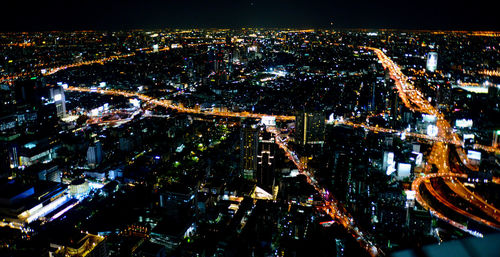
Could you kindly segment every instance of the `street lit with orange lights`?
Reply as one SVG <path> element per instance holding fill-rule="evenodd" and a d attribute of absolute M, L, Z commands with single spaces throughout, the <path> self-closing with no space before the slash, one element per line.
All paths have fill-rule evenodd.
<path fill-rule="evenodd" d="M 314 176 L 314 171 L 307 168 L 307 165 L 301 161 L 295 152 L 289 148 L 285 142 L 287 139 L 281 137 L 279 131 L 274 127 L 268 127 L 267 130 L 273 134 L 276 140 L 275 141 L 278 145 L 285 153 L 289 160 L 293 162 L 301 174 L 306 176 L 307 181 L 316 191 L 320 195 L 321 195 L 324 201 L 324 206 L 320 207 L 320 209 L 327 213 L 331 218 L 343 226 L 356 240 L 371 256 L 376 256 L 383 253 L 378 249 L 355 224 L 354 220 L 340 202 L 339 202 L 325 189 L 320 186 Z"/>
<path fill-rule="evenodd" d="M 367 47 L 367 49 L 374 51 L 384 67 L 389 70 L 392 79 L 394 80 L 400 96 L 407 108 L 417 112 L 420 112 L 436 116 L 437 118 L 438 135 L 443 138 L 449 143 L 456 145 L 459 156 L 464 165 L 468 168 L 477 171 L 477 167 L 471 166 L 461 147 L 462 143 L 457 134 L 453 133 L 450 125 L 443 115 L 432 106 L 423 96 L 419 91 L 415 89 L 406 76 L 401 72 L 400 68 L 379 49 Z M 486 201 L 479 196 L 475 196 L 459 181 L 455 182 L 446 182 L 453 185 L 450 188 L 460 196 L 466 199 L 474 205 L 479 206 L 485 212 L 498 222 L 500 219 L 500 211 L 491 205 L 486 203 Z M 448 175 L 453 174 L 448 164 L 449 154 L 449 148 L 441 142 L 436 142 L 430 154 L 427 163 L 436 165 L 439 173 Z M 438 192 L 432 189 L 430 184 L 426 182 L 426 186 L 433 196 L 448 207 L 472 219 L 496 228 L 500 228 L 499 223 L 492 223 L 460 209 L 444 199 Z M 414 180 L 412 187 L 417 193 L 417 201 L 426 208 L 430 207 L 420 195 L 419 185 L 426 180 L 424 180 L 418 178 Z M 472 232 L 450 218 L 444 218 L 444 215 L 433 210 L 434 214 L 454 226 L 472 234 L 477 235 L 477 231 Z M 429 173 L 430 166 L 425 170 Z"/>
<path fill-rule="evenodd" d="M 92 241 L 90 235 L 96 234 L 102 239 L 85 255 L 110 248 L 104 255 L 255 256 L 383 256 L 457 239 L 487 240 L 490 235 L 500 231 L 499 189 L 500 185 L 500 123 L 495 117 L 500 114 L 498 68 L 500 33 L 493 31 L 450 31 L 299 29 L 242 28 L 238 29 L 171 29 L 107 31 L 61 31 L 0 33 L 0 48 L 6 55 L 0 61 L 0 228 L 0 254 L 37 256 L 48 251 L 66 254 Z"/>

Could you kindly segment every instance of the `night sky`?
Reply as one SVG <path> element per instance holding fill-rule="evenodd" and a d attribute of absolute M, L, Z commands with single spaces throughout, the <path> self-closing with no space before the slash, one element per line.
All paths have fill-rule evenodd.
<path fill-rule="evenodd" d="M 30 31 L 98 29 L 112 30 L 140 28 L 150 29 L 161 28 L 192 28 L 221 27 L 225 28 L 260 27 L 332 28 L 329 23 L 333 22 L 333 28 L 387 28 L 410 29 L 463 29 L 500 30 L 500 21 L 497 10 L 492 5 L 494 1 L 477 0 L 464 2 L 448 0 L 444 1 L 406 1 L 348 0 L 344 1 L 326 0 L 242 0 L 162 0 L 142 0 L 138 1 L 128 0 L 39 0 L 35 3 L 18 0 L 5 0 L 0 5 L 0 31 Z"/>

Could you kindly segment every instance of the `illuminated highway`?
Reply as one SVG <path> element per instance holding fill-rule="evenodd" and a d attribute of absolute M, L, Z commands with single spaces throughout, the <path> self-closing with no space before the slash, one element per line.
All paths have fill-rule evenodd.
<path fill-rule="evenodd" d="M 412 190 L 416 192 L 416 200 L 426 209 L 430 211 L 430 213 L 442 220 L 474 236 L 483 237 L 481 233 L 474 231 L 468 229 L 467 226 L 453 220 L 449 219 L 441 213 L 437 211 L 424 200 L 420 192 L 420 185 L 423 183 L 429 183 L 431 178 L 456 178 L 460 177 L 463 178 L 467 178 L 467 174 L 461 174 L 451 173 L 447 174 L 441 173 L 442 174 L 436 173 L 432 174 L 428 174 L 424 176 L 419 177 L 414 180 L 412 184 Z"/>
<path fill-rule="evenodd" d="M 84 92 L 92 92 L 104 94 L 115 95 L 119 95 L 127 97 L 134 97 L 139 99 L 145 102 L 156 105 L 161 106 L 184 113 L 207 115 L 215 116 L 230 117 L 262 118 L 264 116 L 271 116 L 267 114 L 263 114 L 244 112 L 237 112 L 227 111 L 223 108 L 208 110 L 202 110 L 198 108 L 191 108 L 185 107 L 181 104 L 175 104 L 168 100 L 159 100 L 149 96 L 135 92 L 129 92 L 120 90 L 100 89 L 83 88 L 75 87 L 69 87 L 65 90 L 69 91 Z M 275 120 L 287 121 L 295 120 L 295 116 L 277 115 L 271 115 L 277 118 Z"/>
<path fill-rule="evenodd" d="M 419 92 L 413 89 L 408 90 L 409 86 L 405 86 L 407 82 L 396 82 L 400 91 L 400 95 L 405 103 L 412 108 L 417 107 L 419 111 L 423 110 L 438 117 L 437 125 L 439 129 L 439 135 L 435 138 L 416 133 L 407 133 L 407 135 L 429 140 L 437 141 L 440 145 L 444 145 L 443 142 L 457 145 L 458 152 L 464 164 L 473 169 L 478 168 L 468 165 L 466 157 L 461 147 L 462 143 L 456 134 L 452 134 L 449 123 L 423 98 Z M 158 105 L 185 113 L 199 114 L 228 117 L 238 117 L 261 118 L 267 114 L 261 114 L 245 112 L 235 112 L 227 111 L 222 108 L 218 110 L 201 110 L 198 108 L 187 108 L 179 104 L 175 104 L 168 100 L 158 100 L 143 94 L 116 90 L 93 89 L 69 87 L 68 90 L 72 91 L 89 92 L 95 92 L 105 94 L 120 95 L 128 97 L 136 97 L 151 104 Z M 484 206 L 480 209 L 484 209 L 487 214 L 498 220 L 498 210 L 489 204 L 485 204 L 486 201 L 478 197 L 471 199 L 468 196 L 470 192 L 462 183 L 458 182 L 451 187 L 458 195 L 467 199 L 477 206 Z M 448 166 L 444 160 L 448 158 L 448 150 L 442 147 L 435 147 L 429 158 L 429 163 L 435 163 L 438 167 L 441 173 L 451 173 Z M 370 126 L 363 124 L 356 124 L 347 121 L 343 122 L 337 122 L 337 124 L 343 124 L 356 127 L 362 127 L 372 131 L 390 133 L 401 133 L 398 131 L 389 129 Z M 289 121 L 294 120 L 295 116 L 276 115 L 276 120 Z M 435 190 L 429 190 L 438 199 L 442 199 Z M 451 203 L 445 202 L 446 205 L 452 209 L 456 209 Z M 466 215 L 472 219 L 477 220 L 476 215 Z M 393 75 L 394 78 L 406 78 L 400 75 L 399 76 Z M 396 71 L 396 67 L 389 70 Z M 462 211 L 457 212 L 464 214 Z M 499 149 L 492 149 L 496 151 Z"/>
<path fill-rule="evenodd" d="M 419 203 L 437 217 L 462 230 L 477 236 L 481 234 L 470 230 L 463 225 L 448 218 L 443 214 L 438 212 L 423 199 L 420 193 L 421 184 L 424 183 L 429 192 L 438 200 L 446 206 L 455 211 L 474 220 L 479 221 L 493 227 L 499 227 L 497 223 L 490 222 L 467 212 L 455 206 L 444 198 L 440 193 L 433 188 L 429 181 L 430 178 L 467 178 L 467 174 L 452 171 L 448 164 L 449 154 L 448 144 L 453 144 L 457 146 L 457 151 L 462 163 L 472 170 L 478 169 L 469 163 L 462 147 L 463 143 L 457 134 L 453 133 L 450 125 L 444 118 L 409 81 L 396 64 L 389 59 L 380 49 L 365 47 L 376 54 L 384 68 L 388 69 L 390 76 L 394 81 L 399 95 L 406 107 L 413 111 L 437 116 L 438 137 L 432 137 L 418 133 L 406 132 L 407 136 L 410 136 L 433 141 L 434 145 L 431 153 L 428 159 L 428 163 L 438 166 L 438 173 L 429 174 L 429 168 L 426 169 L 427 174 L 414 180 L 411 188 L 416 191 L 416 198 Z M 305 175 L 307 180 L 324 199 L 325 205 L 322 209 L 336 221 L 346 228 L 351 235 L 373 256 L 378 255 L 381 251 L 372 243 L 366 237 L 354 224 L 353 219 L 331 194 L 319 186 L 312 171 L 307 169 L 305 164 L 301 162 L 296 154 L 288 147 L 284 138 L 280 137 L 278 131 L 273 128 L 267 128 L 275 136 L 276 142 L 285 152 L 287 156 L 297 167 L 301 174 Z M 246 112 L 232 112 L 224 108 L 205 110 L 198 108 L 188 108 L 180 104 L 176 104 L 169 100 L 157 99 L 140 93 L 108 89 L 67 87 L 67 91 L 91 92 L 137 98 L 147 103 L 164 107 L 180 112 L 213 116 L 259 118 L 271 115 Z M 478 207 L 499 223 L 500 220 L 500 212 L 480 197 L 473 194 L 459 180 L 444 180 L 456 194 Z M 46 69 L 45 76 L 51 75 L 65 69 L 106 62 L 134 56 L 134 52 L 95 60 L 82 62 Z M 356 127 L 361 127 L 374 132 L 393 133 L 401 133 L 401 131 L 358 124 L 347 121 L 335 123 Z M 33 75 L 26 73 L 0 78 L 0 82 L 11 82 L 19 78 Z M 296 117 L 284 115 L 273 115 L 278 121 L 293 121 Z M 486 146 L 476 145 L 475 147 L 487 151 L 499 153 L 499 149 Z M 148 54 L 155 52 L 150 48 L 136 49 Z M 188 44 L 187 46 L 192 46 L 215 43 Z M 157 50 L 162 51 L 170 50 L 168 46 Z M 500 181 L 496 177 L 493 181 Z"/>
<path fill-rule="evenodd" d="M 129 54 L 115 55 L 99 59 L 93 60 L 83 61 L 71 64 L 64 65 L 57 67 L 53 67 L 41 68 L 34 72 L 24 72 L 1 77 L 0 78 L 0 83 L 5 83 L 12 84 L 12 82 L 23 77 L 38 76 L 43 69 L 46 73 L 42 73 L 43 76 L 48 76 L 58 72 L 66 69 L 90 65 L 95 64 L 103 64 L 110 61 L 131 57 L 136 55 L 136 53 L 127 53 Z M 153 50 L 153 48 L 139 48 L 134 51 L 149 54 L 164 51 L 170 50 L 170 47 L 166 46 L 158 49 L 159 50 Z M 203 43 L 195 43 L 187 44 L 186 47 L 191 47 L 212 44 L 225 44 L 224 40 L 219 42 Z"/>
<path fill-rule="evenodd" d="M 129 92 L 121 90 L 83 88 L 81 87 L 71 87 L 71 86 L 66 89 L 67 91 L 86 92 L 90 92 L 113 95 L 119 95 L 127 97 L 136 97 L 148 103 L 179 111 L 179 112 L 195 114 L 229 117 L 234 117 L 261 118 L 264 116 L 271 116 L 276 117 L 276 120 L 283 121 L 291 121 L 295 120 L 295 116 L 261 114 L 257 113 L 241 112 L 224 111 L 224 108 L 210 110 L 203 110 L 195 108 L 190 108 L 184 107 L 180 104 L 175 104 L 168 100 L 157 100 L 144 94 L 142 94 L 135 92 Z M 356 123 L 349 121 L 335 121 L 335 125 L 339 125 L 341 124 L 354 127 L 360 127 L 371 131 L 385 133 L 396 133 L 400 134 L 403 132 L 398 130 L 367 125 L 362 123 Z M 414 137 L 426 140 L 433 141 L 461 144 L 443 137 L 432 137 L 425 134 L 410 132 L 405 132 L 407 137 Z M 473 147 L 491 152 L 500 153 L 500 149 L 477 144 Z"/>
<path fill-rule="evenodd" d="M 199 114 L 228 117 L 237 117 L 261 118 L 267 114 L 262 114 L 243 112 L 219 111 L 217 110 L 205 111 L 195 108 L 188 108 L 175 104 L 168 100 L 158 100 L 143 94 L 135 92 L 129 92 L 117 90 L 107 90 L 69 87 L 68 91 L 93 92 L 105 94 L 120 95 L 128 97 L 136 97 L 151 104 L 158 105 L 185 113 Z M 473 204 L 477 206 L 484 206 L 480 209 L 484 209 L 487 214 L 492 216 L 497 221 L 499 211 L 489 204 L 483 204 L 486 202 L 480 197 L 471 198 L 467 197 L 469 191 L 462 183 L 458 182 L 451 187 L 458 195 L 467 199 Z M 434 147 L 432 152 L 429 157 L 428 163 L 435 163 L 441 173 L 447 174 L 451 172 L 447 163 L 448 153 L 447 147 Z M 407 133 L 408 136 L 412 136 L 437 142 L 434 146 L 444 146 L 444 143 L 453 143 L 459 146 L 462 144 L 457 142 L 458 138 L 446 139 L 446 133 L 441 130 L 439 137 L 435 138 L 416 133 Z M 376 127 L 344 121 L 346 122 L 337 122 L 337 124 L 343 124 L 356 127 L 362 127 L 372 131 L 391 133 L 401 133 L 396 130 Z M 277 120 L 288 121 L 295 120 L 294 116 L 275 115 Z M 438 199 L 442 199 L 435 190 L 429 190 Z M 457 209 L 450 202 L 445 202 L 447 206 L 452 209 Z M 441 127 L 446 126 L 446 122 L 442 120 L 437 123 Z M 466 215 L 474 220 L 478 220 L 474 214 Z M 435 215 L 438 217 L 445 215 Z M 429 205 L 423 205 L 424 207 Z M 463 212 L 457 211 L 463 214 Z M 304 168 L 299 166 L 297 167 Z"/>
<path fill-rule="evenodd" d="M 457 145 L 457 152 L 463 164 L 468 168 L 474 171 L 478 171 L 478 167 L 474 166 L 469 163 L 462 146 L 463 144 L 457 134 L 453 132 L 451 127 L 442 114 L 436 110 L 414 86 L 409 81 L 407 77 L 401 72 L 400 68 L 385 55 L 382 50 L 376 48 L 366 47 L 365 48 L 375 52 L 377 56 L 384 68 L 388 69 L 390 76 L 394 81 L 400 97 L 407 108 L 414 111 L 433 115 L 437 117 L 438 136 L 444 139 L 442 142 L 435 142 L 432 151 L 428 158 L 428 163 L 435 164 L 438 169 L 438 173 L 447 176 L 453 174 L 448 164 L 449 154 L 449 149 L 443 142 L 450 143 Z M 496 208 L 489 204 L 482 198 L 473 194 L 460 181 L 452 182 L 446 182 L 455 193 L 472 204 L 479 207 L 483 212 L 492 217 L 496 221 L 500 220 L 500 212 Z M 432 211 L 437 217 L 462 230 L 472 234 L 477 235 L 473 230 L 472 232 L 457 222 L 453 221 L 430 207 L 420 195 L 419 189 L 424 180 L 417 178 L 413 183 L 412 187 L 416 190 L 417 196 L 417 200 L 423 207 Z M 465 211 L 460 209 L 444 199 L 439 192 L 435 191 L 429 183 L 426 183 L 426 187 L 433 196 L 443 204 L 461 214 L 469 218 L 483 223 L 496 228 L 500 228 L 499 224 L 494 223 L 487 221 Z M 496 152 L 497 149 L 490 149 Z M 430 168 L 425 170 L 429 172 Z"/>
<path fill-rule="evenodd" d="M 487 206 L 483 203 L 477 200 L 471 192 L 459 181 L 451 180 L 445 180 L 446 185 L 452 189 L 458 196 L 466 200 L 470 203 L 478 207 L 485 212 L 488 212 L 492 218 L 499 218 L 493 214 L 497 213 L 492 206 Z M 447 145 L 439 142 L 434 144 L 432 154 L 429 158 L 432 164 L 435 164 L 438 169 L 438 174 L 444 176 L 450 176 L 450 174 L 457 174 L 450 172 L 448 157 L 449 150 Z M 447 207 L 478 222 L 480 222 L 494 228 L 500 228 L 500 223 L 494 223 L 472 214 L 470 214 L 454 205 L 433 188 L 430 182 L 426 182 L 425 185 L 427 190 L 438 200 Z"/>
<path fill-rule="evenodd" d="M 294 151 L 290 149 L 287 145 L 288 138 L 282 138 L 278 130 L 274 127 L 266 127 L 267 131 L 273 134 L 276 140 L 275 141 L 281 149 L 283 149 L 286 155 L 295 165 L 301 174 L 305 175 L 308 183 L 323 197 L 325 204 L 321 209 L 326 212 L 329 216 L 343 226 L 356 240 L 371 256 L 378 256 L 382 251 L 376 247 L 373 243 L 368 240 L 355 224 L 353 219 L 349 214 L 329 192 L 320 186 L 314 176 L 314 172 L 308 169 L 306 164 L 301 161 Z"/>

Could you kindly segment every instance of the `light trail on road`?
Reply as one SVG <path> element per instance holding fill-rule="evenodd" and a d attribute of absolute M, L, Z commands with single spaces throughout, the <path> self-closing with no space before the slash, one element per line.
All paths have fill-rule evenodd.
<path fill-rule="evenodd" d="M 301 174 L 305 175 L 308 183 L 321 195 L 326 205 L 320 208 L 327 213 L 331 218 L 335 220 L 343 226 L 356 240 L 371 256 L 376 256 L 383 253 L 380 249 L 367 239 L 363 232 L 356 226 L 352 217 L 347 211 L 329 192 L 320 186 L 314 176 L 314 172 L 308 169 L 306 164 L 302 163 L 294 151 L 289 148 L 284 142 L 288 141 L 281 137 L 279 131 L 274 127 L 266 127 L 267 131 L 273 134 L 276 142 L 280 148 L 284 150 L 285 154 L 295 165 Z"/>
<path fill-rule="evenodd" d="M 470 165 L 464 152 L 462 147 L 463 143 L 442 114 L 427 101 L 421 92 L 419 92 L 402 72 L 398 66 L 379 49 L 370 47 L 362 47 L 374 52 L 385 69 L 388 69 L 390 76 L 394 81 L 400 97 L 407 108 L 413 111 L 420 112 L 436 116 L 437 120 L 436 125 L 438 128 L 438 133 L 439 137 L 444 138 L 442 142 L 435 142 L 427 163 L 434 163 L 438 168 L 438 173 L 448 174 L 452 173 L 448 164 L 449 154 L 449 149 L 443 146 L 443 142 L 450 143 L 457 145 L 457 152 L 462 163 L 468 168 L 474 171 L 478 171 L 478 167 Z M 500 220 L 500 212 L 491 205 L 484 205 L 485 200 L 480 197 L 471 197 L 471 195 L 466 195 L 466 192 L 470 192 L 461 182 L 457 181 L 456 185 L 449 187 L 455 192 L 469 201 L 473 201 L 476 206 L 486 206 L 481 208 L 485 213 L 491 216 L 496 220 Z M 441 201 L 446 206 L 474 220 L 478 220 L 478 217 L 464 211 L 457 211 L 458 208 L 447 201 Z M 436 216 L 458 228 L 469 233 L 469 230 L 465 229 L 462 225 L 448 218 L 442 219 L 446 216 L 440 213 Z M 417 197 L 417 201 L 425 208 L 430 210 L 430 205 L 421 197 Z M 428 190 L 437 199 L 444 199 L 434 190 Z M 417 195 L 420 196 L 419 189 L 420 184 L 415 185 Z M 497 227 L 497 224 L 482 221 L 483 223 Z M 413 183 L 422 183 L 423 180 L 416 179 Z M 435 214 L 438 212 L 433 208 Z M 491 149 L 496 151 L 499 149 Z M 427 173 L 430 170 L 426 169 Z"/>
<path fill-rule="evenodd" d="M 433 138 L 417 133 L 408 133 L 406 135 L 433 141 L 441 144 L 445 143 L 457 145 L 458 153 L 462 162 L 473 170 L 477 168 L 469 164 L 461 147 L 463 144 L 457 134 L 453 133 L 451 127 L 442 114 L 438 112 L 410 82 L 397 65 L 388 58 L 379 48 L 363 47 L 374 52 L 384 67 L 389 70 L 390 76 L 394 80 L 399 96 L 406 107 L 413 111 L 435 115 L 437 119 L 437 124 L 440 136 Z M 279 140 L 279 134 L 274 133 L 276 141 L 301 172 L 307 177 L 307 181 L 322 195 L 326 203 L 324 210 L 348 230 L 372 256 L 378 255 L 381 251 L 365 238 L 358 228 L 354 226 L 352 218 L 343 207 L 339 207 L 338 202 L 329 194 L 325 195 L 323 189 L 318 184 L 311 171 L 307 170 L 304 164 L 300 162 L 295 153 Z M 168 100 L 157 99 L 141 93 L 107 89 L 96 89 L 68 87 L 67 91 L 88 92 L 94 92 L 103 94 L 120 95 L 127 97 L 136 97 L 148 103 L 185 113 L 206 115 L 210 116 L 233 117 L 260 118 L 264 116 L 273 116 L 280 121 L 295 121 L 295 116 L 260 114 L 255 113 L 209 110 L 203 110 L 185 107 L 180 104 L 175 104 Z M 129 53 L 95 60 L 66 65 L 48 69 L 44 75 L 49 76 L 66 69 L 95 64 L 99 64 L 123 58 L 133 57 L 136 53 Z M 443 159 L 448 159 L 448 151 L 438 150 L 442 148 L 436 148 L 432 153 L 429 161 L 439 164 L 440 174 L 459 176 L 465 175 L 451 172 Z M 437 212 L 422 199 L 417 189 L 417 200 L 424 208 L 428 209 L 437 217 L 465 231 L 469 231 L 458 223 Z M 361 127 L 375 132 L 394 133 L 402 133 L 396 130 L 375 127 L 364 124 L 355 124 L 351 122 L 336 123 L 350 126 Z M 0 78 L 0 82 L 11 82 L 28 74 L 24 73 Z M 492 152 L 497 152 L 500 150 L 486 146 L 476 145 L 477 148 Z M 424 180 L 418 178 L 413 181 L 412 187 L 418 188 Z M 213 42 L 211 43 L 187 44 L 189 46 L 220 44 L 224 42 Z M 147 54 L 157 52 L 146 48 L 136 50 Z M 165 51 L 170 49 L 166 47 L 157 51 Z M 498 177 L 493 180 L 499 181 Z M 441 156 L 440 158 L 431 156 Z M 479 201 L 483 200 L 477 197 Z"/>
<path fill-rule="evenodd" d="M 0 77 L 0 83 L 8 83 L 10 84 L 14 81 L 23 77 L 43 75 L 41 76 L 49 76 L 54 74 L 60 71 L 65 70 L 69 68 L 73 68 L 95 64 L 103 64 L 110 61 L 131 57 L 136 55 L 136 53 L 143 53 L 148 54 L 171 50 L 170 47 L 166 46 L 155 50 L 151 47 L 145 48 L 139 48 L 134 50 L 134 52 L 119 55 L 115 55 L 108 57 L 92 60 L 83 61 L 75 63 L 63 65 L 56 67 L 47 67 L 47 65 L 39 68 L 36 72 L 25 72 L 3 76 L 4 77 Z M 224 41 L 218 41 L 220 42 L 202 43 L 192 43 L 185 45 L 188 47 L 192 47 L 204 45 L 215 44 L 224 44 Z M 43 74 L 39 73 L 43 70 L 47 71 Z"/>

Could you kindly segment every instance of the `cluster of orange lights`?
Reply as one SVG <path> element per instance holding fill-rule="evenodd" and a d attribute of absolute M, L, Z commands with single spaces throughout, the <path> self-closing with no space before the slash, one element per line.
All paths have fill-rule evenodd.
<path fill-rule="evenodd" d="M 401 69 L 385 55 L 380 49 L 372 48 L 366 48 L 375 52 L 384 67 L 389 70 L 391 78 L 395 81 L 396 87 L 403 102 L 410 110 L 421 112 L 437 116 L 436 124 L 439 129 L 439 133 L 440 137 L 444 138 L 444 142 L 456 144 L 461 163 L 462 161 L 469 169 L 478 171 L 477 167 L 470 164 L 462 148 L 462 143 L 457 134 L 453 132 L 450 125 L 445 119 L 442 113 L 438 112 L 408 80 L 406 76 L 402 74 Z M 443 174 L 444 176 L 454 174 L 449 168 L 448 163 L 449 149 L 444 146 L 442 142 L 438 142 L 432 149 L 428 162 L 436 164 L 439 168 L 439 173 Z M 478 206 L 484 206 L 483 209 L 488 209 L 493 211 L 485 211 L 485 213 L 491 216 L 496 220 L 500 220 L 500 212 L 493 207 L 485 205 L 486 201 L 479 196 L 475 196 L 474 200 L 468 199 L 473 194 L 460 181 L 456 181 L 450 188 L 460 196 Z M 432 208 L 422 197 L 419 190 L 421 185 L 426 179 L 416 178 L 412 186 L 416 193 L 416 199 L 424 208 L 428 209 L 439 218 L 462 230 L 474 235 L 478 235 L 476 231 L 471 231 L 459 223 L 448 218 L 443 214 Z M 426 182 L 426 186 L 430 193 L 439 201 L 451 209 L 474 220 L 481 222 L 489 226 L 500 228 L 499 225 L 478 217 L 459 208 L 448 201 L 432 188 L 430 184 Z M 496 152 L 499 149 L 488 149 Z"/>
<path fill-rule="evenodd" d="M 467 178 L 467 174 L 454 172 L 447 166 L 449 151 L 444 144 L 456 144 L 460 159 L 469 168 L 477 171 L 477 167 L 472 166 L 468 163 L 462 148 L 462 143 L 442 114 L 432 106 L 401 71 L 399 67 L 380 49 L 369 47 L 364 48 L 374 52 L 385 69 L 389 71 L 390 77 L 394 80 L 399 96 L 406 107 L 413 111 L 425 113 L 436 116 L 439 130 L 439 136 L 433 137 L 416 133 L 407 133 L 408 136 L 412 136 L 436 142 L 433 147 L 428 162 L 436 164 L 439 168 L 439 173 L 429 174 L 429 168 L 426 169 L 427 174 L 416 178 L 412 184 L 412 188 L 416 193 L 416 199 L 424 208 L 429 210 L 437 217 L 460 229 L 469 232 L 463 225 L 447 217 L 435 209 L 421 196 L 420 191 L 421 184 L 424 183 L 429 192 L 439 201 L 456 212 L 493 227 L 500 228 L 500 225 L 483 219 L 469 213 L 451 204 L 435 190 L 429 182 L 431 178 L 440 178 L 452 180 L 455 185 L 449 187 L 464 199 L 472 194 L 457 178 Z M 277 131 L 270 129 L 276 138 L 279 147 L 283 149 L 288 157 L 307 178 L 308 183 L 312 185 L 324 198 L 325 204 L 322 209 L 347 229 L 372 256 L 378 255 L 381 251 L 367 240 L 363 235 L 353 224 L 352 218 L 342 206 L 330 195 L 324 195 L 325 190 L 318 185 L 312 173 L 282 141 Z M 135 92 L 107 89 L 96 89 L 68 87 L 69 91 L 89 92 L 136 97 L 150 104 L 158 105 L 185 113 L 232 117 L 262 118 L 268 114 L 229 111 L 225 108 L 217 110 L 206 111 L 199 108 L 188 108 L 180 104 L 175 104 L 168 100 L 159 100 L 149 96 Z M 135 52 L 121 55 L 116 55 L 100 59 L 80 62 L 47 69 L 43 75 L 48 76 L 65 69 L 94 64 L 103 64 L 110 61 L 134 56 Z M 393 133 L 400 132 L 395 130 L 376 127 L 344 121 L 339 123 L 356 127 L 362 127 L 371 131 Z M 33 75 L 25 72 L 0 78 L 0 83 L 10 83 L 18 78 Z M 477 36 L 500 36 L 499 32 L 462 32 Z M 164 47 L 159 49 L 143 48 L 135 50 L 149 54 L 159 51 L 168 51 L 170 47 Z M 479 74 L 490 76 L 500 76 L 500 70 L 482 70 Z M 492 207 L 483 207 L 489 210 L 495 210 L 487 213 L 496 220 L 500 222 L 500 211 L 498 212 Z M 293 121 L 295 116 L 279 115 L 274 115 L 278 121 Z M 498 153 L 500 149 L 479 145 L 474 147 L 487 151 Z M 486 201 L 477 195 L 471 203 L 485 206 Z M 195 46 L 211 44 L 224 44 L 224 41 L 208 43 L 193 43 L 186 46 Z M 415 74 L 420 74 L 424 71 L 414 70 Z M 500 182 L 500 178 L 494 178 L 493 182 Z M 32 46 L 25 43 L 16 46 Z"/>

